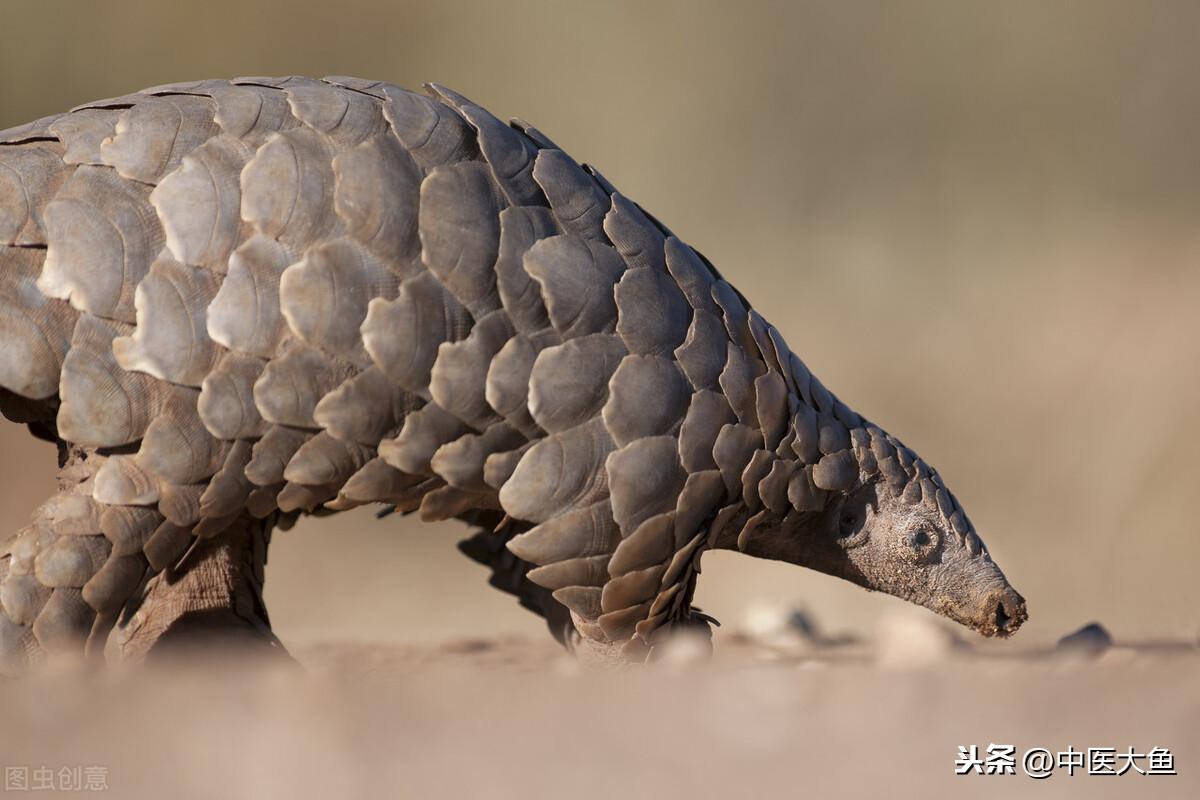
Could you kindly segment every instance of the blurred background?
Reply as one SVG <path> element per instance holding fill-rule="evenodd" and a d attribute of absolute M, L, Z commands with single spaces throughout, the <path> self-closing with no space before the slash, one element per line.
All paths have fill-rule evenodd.
<path fill-rule="evenodd" d="M 754 2 L 399 2 L 264 0 L 202 4 L 9 0 L 0 10 L 0 128 L 141 87 L 179 80 L 252 74 L 353 74 L 415 87 L 426 81 L 445 83 L 501 115 L 527 118 L 710 257 L 845 402 L 915 447 L 951 484 L 1002 567 L 1030 603 L 1026 643 L 1050 641 L 1084 623 L 1100 619 L 1122 640 L 1195 638 L 1200 629 L 1197 432 L 1200 427 L 1200 182 L 1198 5 L 1188 2 Z M 375 518 L 361 510 L 278 533 L 271 554 L 266 593 L 277 631 L 287 644 L 336 639 L 424 641 L 457 636 L 540 631 L 541 623 L 485 584 L 486 572 L 455 552 L 462 526 Z M 720 619 L 737 620 L 755 602 L 800 602 L 831 632 L 869 630 L 900 602 L 800 569 L 723 553 L 706 556 L 697 604 Z M 15 531 L 52 487 L 53 452 L 13 424 L 0 428 L 0 531 Z"/>

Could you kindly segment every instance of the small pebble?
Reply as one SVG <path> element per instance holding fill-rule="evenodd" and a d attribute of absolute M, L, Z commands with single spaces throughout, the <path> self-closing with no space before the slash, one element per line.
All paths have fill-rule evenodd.
<path fill-rule="evenodd" d="M 1070 653 L 1097 656 L 1112 646 L 1113 642 L 1112 638 L 1108 631 L 1098 622 L 1088 624 L 1076 631 L 1061 638 L 1056 645 L 1056 651 L 1062 653 Z"/>

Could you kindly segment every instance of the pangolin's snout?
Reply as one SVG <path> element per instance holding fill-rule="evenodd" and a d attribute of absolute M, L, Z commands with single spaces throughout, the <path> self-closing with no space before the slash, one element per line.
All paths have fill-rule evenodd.
<path fill-rule="evenodd" d="M 1024 598 L 1011 587 L 1007 586 L 988 595 L 983 604 L 981 617 L 976 627 L 983 635 L 1006 637 L 1012 635 L 1027 620 L 1028 615 Z"/>

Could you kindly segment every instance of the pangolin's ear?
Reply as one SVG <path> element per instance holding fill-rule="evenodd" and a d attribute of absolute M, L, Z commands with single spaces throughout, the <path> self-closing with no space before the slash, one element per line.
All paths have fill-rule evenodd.
<path fill-rule="evenodd" d="M 878 497 L 873 483 L 869 483 L 840 498 L 827 509 L 824 521 L 824 527 L 837 538 L 844 548 L 863 544 L 869 537 L 879 510 Z"/>

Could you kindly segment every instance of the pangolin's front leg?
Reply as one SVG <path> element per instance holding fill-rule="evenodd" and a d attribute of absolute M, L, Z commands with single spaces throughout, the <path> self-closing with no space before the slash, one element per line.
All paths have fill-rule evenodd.
<path fill-rule="evenodd" d="M 529 525 L 515 524 L 495 512 L 473 512 L 465 516 L 464 521 L 478 527 L 474 535 L 459 542 L 459 550 L 473 560 L 491 569 L 489 584 L 496 589 L 515 596 L 523 607 L 542 617 L 555 639 L 570 649 L 578 639 L 569 611 L 554 599 L 550 590 L 529 580 L 528 575 L 535 565 L 519 558 L 507 549 L 507 543 L 515 536 L 529 529 Z"/>

